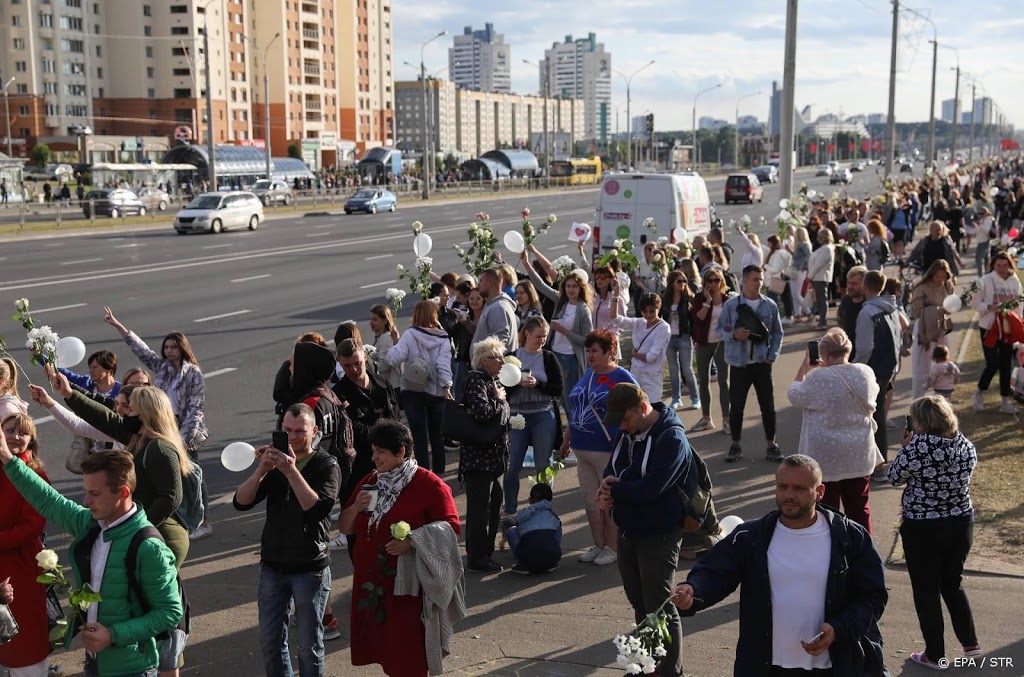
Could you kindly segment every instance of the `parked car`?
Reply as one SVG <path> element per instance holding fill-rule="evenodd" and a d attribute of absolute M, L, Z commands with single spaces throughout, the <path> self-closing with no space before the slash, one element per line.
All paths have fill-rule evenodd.
<path fill-rule="evenodd" d="M 195 197 L 185 208 L 178 212 L 174 222 L 174 227 L 177 233 L 182 235 L 191 232 L 207 231 L 217 233 L 229 228 L 246 226 L 251 230 L 256 230 L 264 220 L 263 203 L 250 191 L 231 191 L 229 192 L 206 193 Z"/>
<path fill-rule="evenodd" d="M 779 178 L 778 168 L 773 165 L 761 165 L 752 169 L 752 173 L 758 178 L 761 183 L 774 183 L 778 182 Z"/>
<path fill-rule="evenodd" d="M 276 180 L 272 181 L 264 179 L 256 182 L 251 188 L 251 192 L 257 196 L 265 206 L 269 206 L 273 203 L 282 203 L 287 206 L 291 204 L 293 200 L 293 195 L 291 187 L 284 181 Z"/>
<path fill-rule="evenodd" d="M 827 164 L 820 164 L 816 166 L 815 177 L 822 176 L 831 176 L 832 172 L 832 167 Z"/>
<path fill-rule="evenodd" d="M 900 173 L 912 173 L 914 169 L 911 161 L 905 158 L 900 161 Z"/>
<path fill-rule="evenodd" d="M 844 184 L 852 183 L 853 178 L 850 168 L 841 168 L 835 169 L 829 180 L 830 185 L 839 183 Z"/>
<path fill-rule="evenodd" d="M 92 215 L 116 218 L 122 215 L 134 214 L 143 215 L 147 214 L 147 207 L 134 192 L 126 189 L 98 189 L 87 192 L 82 203 L 83 213 L 87 219 Z"/>
<path fill-rule="evenodd" d="M 742 201 L 752 203 L 756 201 L 761 202 L 763 198 L 763 188 L 757 177 L 753 174 L 733 174 L 728 177 L 724 189 L 724 200 L 726 204 Z"/>
<path fill-rule="evenodd" d="M 138 196 L 148 210 L 152 210 L 165 211 L 171 203 L 171 199 L 168 193 L 162 190 L 152 187 L 143 187 L 136 192 Z"/>
<path fill-rule="evenodd" d="M 866 165 L 864 161 L 857 160 L 850 163 L 849 168 L 851 172 L 860 172 L 864 170 Z"/>
<path fill-rule="evenodd" d="M 351 214 L 355 211 L 363 211 L 370 214 L 385 210 L 392 212 L 397 210 L 397 196 L 388 190 L 379 188 L 366 188 L 358 191 L 346 201 L 344 208 L 345 214 Z"/>

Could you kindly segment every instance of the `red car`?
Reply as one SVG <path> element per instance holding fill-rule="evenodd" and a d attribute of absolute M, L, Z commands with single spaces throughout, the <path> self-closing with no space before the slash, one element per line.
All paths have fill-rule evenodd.
<path fill-rule="evenodd" d="M 728 176 L 724 190 L 724 200 L 727 205 L 733 202 L 745 202 L 752 203 L 756 201 L 761 202 L 763 198 L 763 188 L 760 182 L 756 176 L 752 174 L 736 174 Z"/>

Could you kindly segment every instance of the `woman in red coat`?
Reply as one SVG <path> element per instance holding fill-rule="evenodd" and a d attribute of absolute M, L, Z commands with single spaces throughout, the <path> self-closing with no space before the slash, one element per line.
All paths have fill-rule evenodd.
<path fill-rule="evenodd" d="M 457 536 L 460 532 L 460 519 L 450 488 L 435 474 L 418 466 L 412 453 L 413 443 L 409 429 L 396 421 L 380 421 L 371 433 L 375 470 L 364 477 L 357 486 L 375 485 L 376 503 L 371 506 L 371 491 L 353 492 L 341 514 L 338 527 L 342 534 L 355 534 L 356 540 L 352 552 L 354 567 L 350 637 L 352 665 L 380 664 L 385 674 L 403 677 L 426 677 L 428 670 L 424 640 L 425 630 L 421 617 L 423 606 L 422 596 L 394 596 L 397 557 L 412 548 L 409 539 L 395 541 L 391 534 L 391 525 L 404 521 L 414 530 L 425 525 L 440 521 L 449 523 Z"/>
<path fill-rule="evenodd" d="M 13 677 L 47 676 L 49 648 L 45 587 L 35 579 L 41 573 L 35 558 L 42 548 L 41 538 L 46 520 L 36 512 L 12 485 L 4 473 L 0 473 L 0 577 L 9 577 L 16 594 L 10 609 L 19 626 L 19 633 L 11 642 L 0 646 L 0 665 L 8 669 Z M 44 479 L 48 481 L 43 463 L 38 459 L 38 444 L 35 425 L 27 414 L 14 414 L 3 419 L 0 426 L 11 451 Z"/>

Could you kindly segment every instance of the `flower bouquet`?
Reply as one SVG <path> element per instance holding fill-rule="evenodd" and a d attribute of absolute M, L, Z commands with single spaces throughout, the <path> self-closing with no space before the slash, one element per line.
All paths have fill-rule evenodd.
<path fill-rule="evenodd" d="M 58 592 L 68 596 L 72 615 L 76 619 L 79 626 L 85 622 L 88 610 L 91 605 L 102 601 L 101 595 L 92 589 L 89 583 L 85 583 L 79 588 L 75 588 L 65 576 L 56 551 L 45 549 L 36 554 L 36 562 L 43 571 L 36 579 L 41 584 L 55 587 Z M 58 646 L 64 642 L 68 629 L 68 618 L 62 618 L 57 620 L 54 628 L 50 631 L 49 640 L 52 648 Z"/>
<path fill-rule="evenodd" d="M 556 214 L 549 214 L 546 221 L 537 227 L 533 226 L 530 220 L 530 209 L 525 206 L 521 213 L 523 221 L 522 224 L 522 230 L 524 242 L 528 246 L 532 244 L 538 236 L 547 231 L 557 220 Z"/>
<path fill-rule="evenodd" d="M 613 241 L 613 249 L 607 253 L 603 255 L 599 262 L 598 266 L 609 266 L 612 260 L 617 260 L 622 271 L 628 274 L 636 271 L 639 267 L 639 260 L 637 256 L 634 252 L 634 244 L 632 240 L 628 239 L 618 239 Z"/>
<path fill-rule="evenodd" d="M 388 288 L 385 292 L 385 297 L 388 304 L 391 308 L 393 314 L 397 315 L 398 311 L 401 307 L 406 294 L 406 292 L 396 288 Z M 401 267 L 400 276 L 404 271 L 404 267 Z"/>
<path fill-rule="evenodd" d="M 497 247 L 498 241 L 489 222 L 489 215 L 480 211 L 475 217 L 480 221 L 471 223 L 468 230 L 470 244 L 468 250 L 457 244 L 452 246 L 469 273 L 477 277 L 485 270 L 491 268 L 494 264 L 494 253 Z"/>
<path fill-rule="evenodd" d="M 658 660 L 667 654 L 663 644 L 672 642 L 668 629 L 668 616 L 665 610 L 671 602 L 671 596 L 653 612 L 647 615 L 633 630 L 630 635 L 619 635 L 614 638 L 613 643 L 617 650 L 616 664 L 626 670 L 628 674 L 653 674 L 657 668 Z"/>
<path fill-rule="evenodd" d="M 551 262 L 551 266 L 556 272 L 558 277 L 558 281 L 562 280 L 576 268 L 578 267 L 577 263 L 568 255 L 562 255 Z"/>
<path fill-rule="evenodd" d="M 643 220 L 643 226 L 649 230 L 650 230 L 653 235 L 657 235 L 658 229 L 655 219 L 648 217 Z"/>
<path fill-rule="evenodd" d="M 399 279 L 407 279 L 409 282 L 410 291 L 415 294 L 419 295 L 424 300 L 430 298 L 432 257 L 422 256 L 415 260 L 413 269 L 406 269 L 399 264 Z"/>

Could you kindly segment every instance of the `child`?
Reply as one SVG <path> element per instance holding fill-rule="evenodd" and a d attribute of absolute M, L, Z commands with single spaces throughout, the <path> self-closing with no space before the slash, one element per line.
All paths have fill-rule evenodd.
<path fill-rule="evenodd" d="M 664 379 L 663 373 L 667 354 L 667 348 L 671 338 L 671 329 L 668 323 L 660 317 L 662 298 L 654 293 L 643 294 L 637 304 L 642 318 L 628 318 L 618 314 L 617 301 L 619 297 L 619 283 L 617 279 L 612 279 L 613 302 L 609 309 L 613 326 L 623 330 L 632 330 L 633 352 L 629 369 L 652 403 L 662 402 Z"/>
<path fill-rule="evenodd" d="M 513 572 L 522 574 L 551 572 L 558 568 L 561 555 L 562 526 L 559 518 L 555 512 L 551 503 L 553 496 L 551 485 L 539 483 L 532 487 L 529 496 L 530 505 L 518 512 L 513 519 L 515 526 L 508 527 L 506 537 L 516 562 L 512 568 Z"/>
<path fill-rule="evenodd" d="M 954 388 L 960 377 L 960 370 L 957 365 L 949 360 L 949 351 L 947 346 L 939 345 L 932 350 L 932 363 L 926 383 L 926 387 L 933 389 L 935 393 L 949 400 Z"/>

